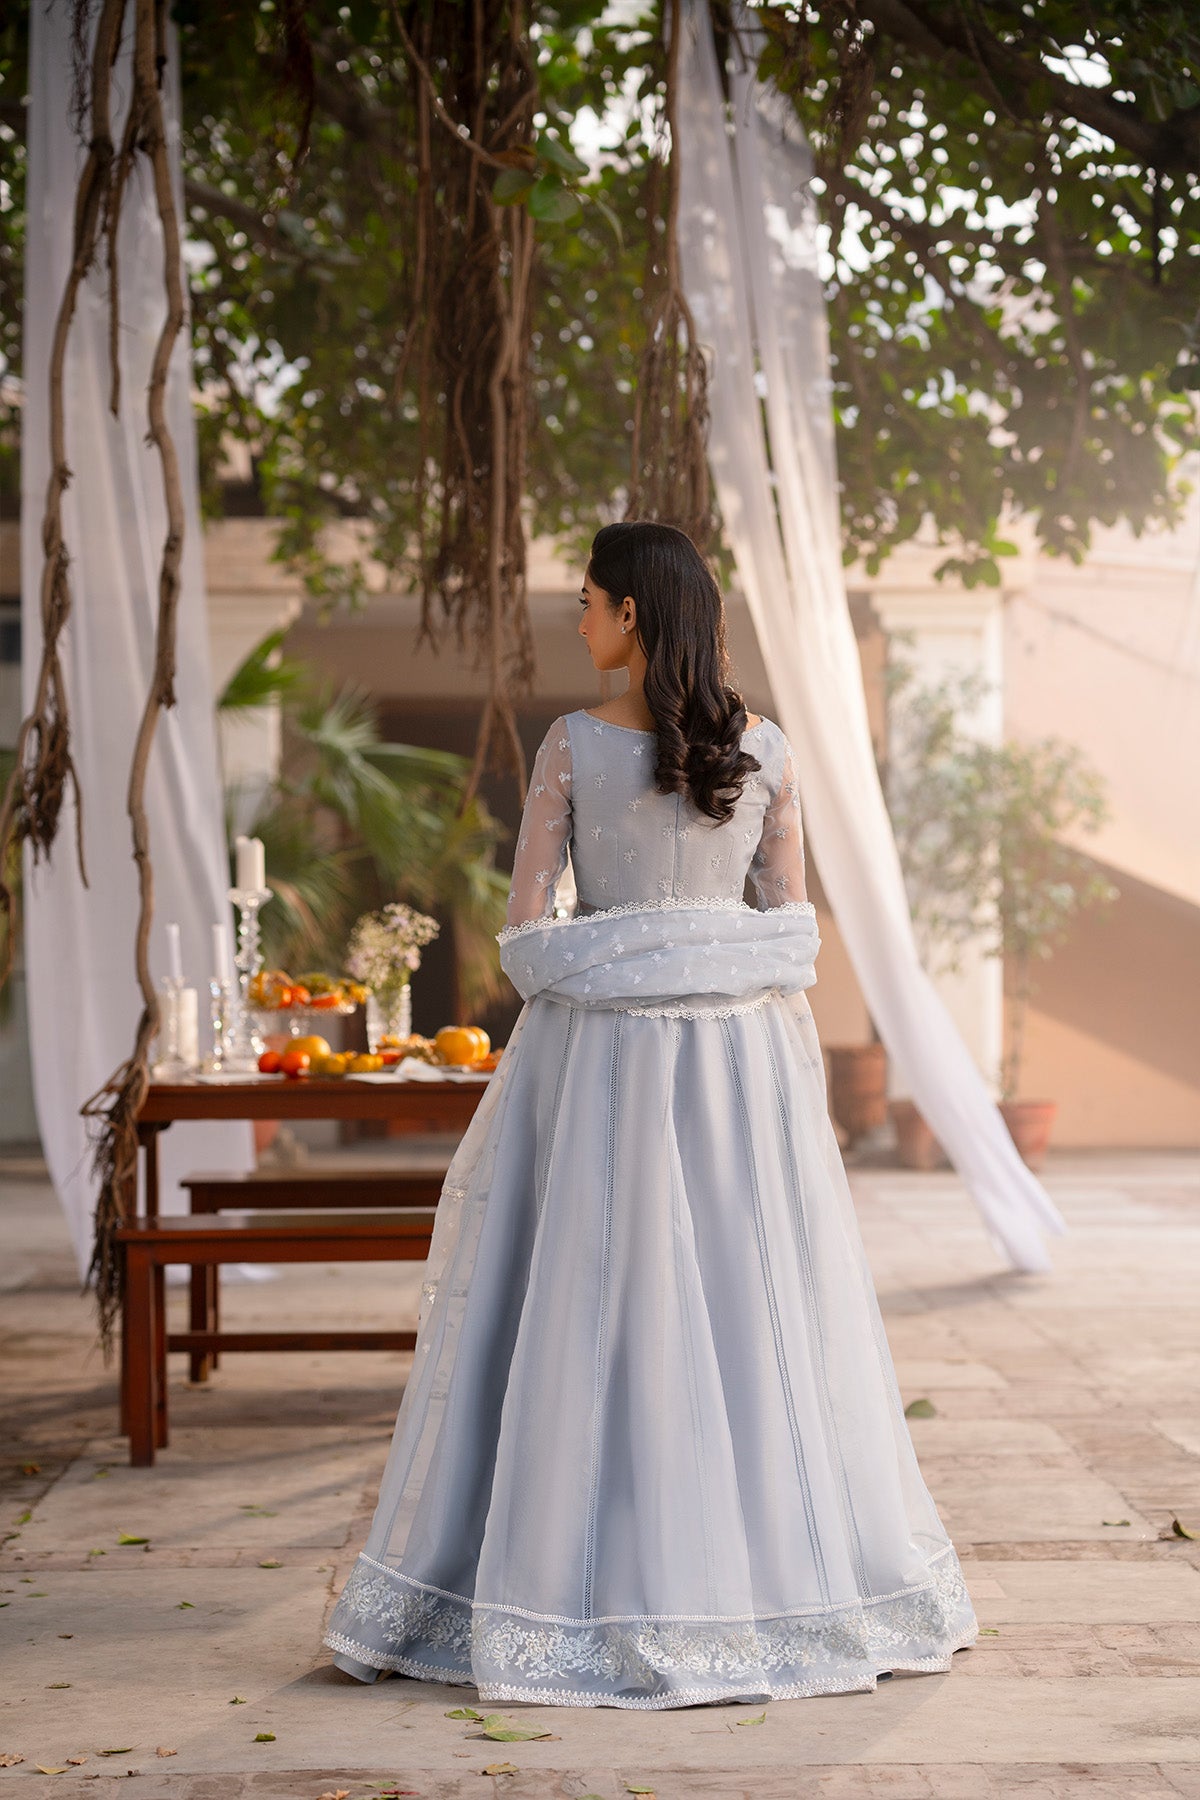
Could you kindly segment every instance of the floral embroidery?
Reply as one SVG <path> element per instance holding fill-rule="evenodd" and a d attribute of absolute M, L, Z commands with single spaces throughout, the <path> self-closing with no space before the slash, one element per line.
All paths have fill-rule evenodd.
<path fill-rule="evenodd" d="M 843 1604 L 757 1616 L 621 1615 L 575 1619 L 469 1598 L 424 1584 L 361 1554 L 340 1597 L 324 1641 L 333 1650 L 376 1668 L 394 1669 L 431 1679 L 478 1687 L 481 1698 L 529 1699 L 561 1704 L 600 1703 L 651 1709 L 755 1694 L 778 1698 L 874 1688 L 878 1674 L 892 1668 L 933 1672 L 948 1669 L 952 1653 L 977 1641 L 978 1625 L 952 1545 L 931 1557 L 927 1581 L 883 1596 L 860 1596 Z"/>

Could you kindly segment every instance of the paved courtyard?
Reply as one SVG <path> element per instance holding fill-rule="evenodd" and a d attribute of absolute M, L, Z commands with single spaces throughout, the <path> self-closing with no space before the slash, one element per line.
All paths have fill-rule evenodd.
<path fill-rule="evenodd" d="M 172 1441 L 154 1470 L 131 1470 L 115 1426 L 115 1375 L 100 1356 L 57 1206 L 36 1165 L 0 1164 L 0 1384 L 3 1408 L 0 1592 L 0 1777 L 15 1795 L 80 1797 L 127 1791 L 138 1800 L 379 1800 L 398 1793 L 436 1800 L 620 1797 L 652 1790 L 660 1800 L 786 1800 L 884 1795 L 900 1800 L 1200 1797 L 1200 1154 L 1059 1155 L 1045 1178 L 1071 1226 L 1046 1277 L 1002 1272 L 955 1177 L 857 1169 L 854 1191 L 904 1396 L 933 1405 L 910 1425 L 925 1476 L 959 1551 L 984 1634 L 943 1676 L 895 1675 L 870 1694 L 656 1713 L 527 1707 L 504 1709 L 553 1733 L 547 1740 L 497 1744 L 446 1714 L 473 1694 L 395 1678 L 364 1689 L 330 1669 L 321 1626 L 364 1535 L 407 1367 L 403 1356 L 232 1356 L 208 1387 L 189 1387 L 181 1358 L 172 1359 Z M 224 1312 L 231 1327 L 392 1323 L 414 1316 L 419 1268 L 290 1268 L 273 1280 L 230 1286 Z"/>

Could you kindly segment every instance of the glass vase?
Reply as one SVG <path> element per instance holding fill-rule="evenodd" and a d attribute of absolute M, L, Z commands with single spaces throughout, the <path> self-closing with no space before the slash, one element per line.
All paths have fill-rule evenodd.
<path fill-rule="evenodd" d="M 411 983 L 406 979 L 401 983 L 376 989 L 368 996 L 366 1022 L 369 1048 L 373 1054 L 384 1037 L 404 1040 L 411 1035 L 412 1027 Z"/>

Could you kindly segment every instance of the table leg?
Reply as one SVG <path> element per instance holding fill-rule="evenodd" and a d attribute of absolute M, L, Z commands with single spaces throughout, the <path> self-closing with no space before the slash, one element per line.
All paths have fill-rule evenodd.
<path fill-rule="evenodd" d="M 154 1404 L 154 1426 L 156 1447 L 166 1447 L 169 1441 L 167 1403 L 165 1269 L 161 1262 L 155 1261 L 152 1274 L 154 1317 L 153 1344 L 155 1379 Z"/>
<path fill-rule="evenodd" d="M 155 1435 L 154 1284 L 150 1254 L 137 1246 L 126 1247 L 123 1343 L 126 1348 L 128 1375 L 128 1434 L 130 1441 L 130 1464 L 135 1467 L 151 1467 L 155 1459 Z"/>
<path fill-rule="evenodd" d="M 194 1331 L 214 1329 L 212 1324 L 211 1277 L 214 1272 L 214 1265 L 193 1264 L 190 1279 L 190 1328 Z M 193 1352 L 189 1358 L 189 1372 L 191 1381 L 199 1383 L 207 1381 L 214 1360 L 208 1352 Z"/>

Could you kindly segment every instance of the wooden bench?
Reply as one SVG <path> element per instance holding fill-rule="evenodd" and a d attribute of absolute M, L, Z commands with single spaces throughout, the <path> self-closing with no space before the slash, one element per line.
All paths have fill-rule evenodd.
<path fill-rule="evenodd" d="M 168 1443 L 166 1360 L 168 1348 L 188 1351 L 306 1349 L 413 1349 L 416 1331 L 307 1331 L 236 1333 L 193 1331 L 167 1336 L 165 1314 L 164 1267 L 175 1263 L 208 1266 L 248 1261 L 313 1262 L 424 1260 L 428 1255 L 435 1212 L 430 1207 L 403 1211 L 366 1213 L 333 1212 L 227 1213 L 128 1221 L 116 1232 L 125 1260 L 123 1328 L 124 1346 L 125 1417 L 132 1466 L 153 1466 L 156 1449 Z"/>
<path fill-rule="evenodd" d="M 192 1215 L 210 1215 L 224 1211 L 268 1211 L 310 1209 L 324 1211 L 361 1210 L 373 1207 L 396 1209 L 437 1206 L 445 1178 L 445 1169 L 413 1172 L 393 1169 L 309 1169 L 301 1167 L 239 1173 L 200 1173 L 189 1176 L 181 1184 L 189 1194 Z M 219 1267 L 216 1263 L 194 1263 L 190 1280 L 190 1333 L 169 1336 L 168 1352 L 188 1348 L 185 1336 L 221 1337 Z M 202 1383 L 219 1364 L 219 1348 L 189 1349 L 189 1379 Z M 275 1349 L 308 1349 L 305 1334 L 276 1334 L 296 1337 L 295 1343 L 276 1342 Z M 235 1346 L 222 1340 L 220 1348 L 233 1350 Z"/>

